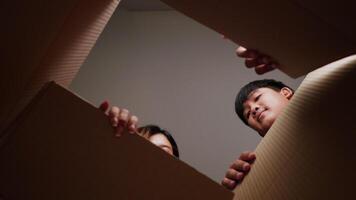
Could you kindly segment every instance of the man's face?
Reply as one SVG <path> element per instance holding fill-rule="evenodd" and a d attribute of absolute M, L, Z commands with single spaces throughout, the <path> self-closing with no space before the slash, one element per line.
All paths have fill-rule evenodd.
<path fill-rule="evenodd" d="M 279 91 L 269 88 L 261 88 L 257 89 L 250 93 L 247 100 L 243 103 L 244 111 L 244 116 L 249 126 L 255 130 L 263 137 L 267 132 L 272 125 L 283 109 L 288 103 L 293 94 L 293 91 L 285 87 Z"/>

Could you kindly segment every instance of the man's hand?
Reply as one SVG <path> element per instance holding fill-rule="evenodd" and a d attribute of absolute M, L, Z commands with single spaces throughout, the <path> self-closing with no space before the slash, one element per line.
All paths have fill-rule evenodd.
<path fill-rule="evenodd" d="M 115 106 L 114 106 L 109 109 L 109 103 L 106 101 L 101 104 L 99 108 L 107 115 L 112 125 L 115 129 L 115 136 L 121 136 L 125 129 L 126 129 L 131 133 L 133 134 L 137 132 L 138 122 L 138 118 L 135 116 L 130 114 L 129 110 Z"/>
<path fill-rule="evenodd" d="M 249 172 L 251 168 L 251 164 L 253 163 L 256 158 L 255 152 L 247 151 L 241 154 L 239 158 L 234 161 L 227 171 L 225 176 L 222 181 L 221 184 L 227 188 L 227 189 L 232 190 L 242 181 L 245 175 Z"/>
<path fill-rule="evenodd" d="M 241 46 L 236 49 L 236 55 L 240 57 L 245 59 L 245 63 L 246 67 L 250 68 L 254 68 L 256 73 L 259 74 L 263 74 L 267 72 L 271 71 L 277 67 L 278 67 L 278 63 L 275 61 L 269 56 L 261 53 L 256 50 L 251 49 L 247 49 Z"/>

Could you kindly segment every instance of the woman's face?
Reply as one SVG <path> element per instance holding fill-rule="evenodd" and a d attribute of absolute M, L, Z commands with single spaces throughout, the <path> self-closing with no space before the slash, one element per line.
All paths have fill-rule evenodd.
<path fill-rule="evenodd" d="M 148 138 L 149 141 L 163 150 L 171 155 L 173 155 L 173 149 L 171 144 L 167 138 L 162 134 L 158 133 L 153 135 Z"/>

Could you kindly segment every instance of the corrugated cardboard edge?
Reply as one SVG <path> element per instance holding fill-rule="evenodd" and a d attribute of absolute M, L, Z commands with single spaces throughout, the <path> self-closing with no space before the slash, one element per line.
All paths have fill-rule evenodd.
<path fill-rule="evenodd" d="M 53 80 L 65 86 L 69 85 L 88 55 L 119 3 L 119 0 L 104 0 L 100 1 L 92 0 L 79 0 L 74 8 L 70 11 L 59 31 L 42 57 L 39 66 L 35 67 L 35 70 L 22 76 L 20 80 L 15 80 L 19 84 L 23 84 L 22 90 L 14 91 L 10 93 L 12 99 L 17 99 L 9 105 L 1 105 L 0 128 L 0 134 L 15 117 L 38 91 L 44 83 Z M 20 66 L 18 66 L 18 71 L 22 73 Z M 11 85 L 11 81 L 5 84 Z"/>
<path fill-rule="evenodd" d="M 352 102 L 356 101 L 356 95 L 354 91 L 356 70 L 356 56 L 351 56 L 335 62 L 314 71 L 307 76 L 284 111 L 271 128 L 256 150 L 257 158 L 249 173 L 235 191 L 235 199 L 345 199 L 354 199 L 354 181 L 356 177 L 355 169 L 356 165 L 355 148 L 356 135 L 355 134 L 356 126 L 353 115 L 356 109 Z"/>
<path fill-rule="evenodd" d="M 315 12 L 307 7 L 308 3 L 303 5 L 298 2 L 290 0 L 274 0 L 270 1 L 254 0 L 250 1 L 234 0 L 212 0 L 204 1 L 200 0 L 196 1 L 182 0 L 162 0 L 163 2 L 195 20 L 225 36 L 236 43 L 251 49 L 257 49 L 275 58 L 280 64 L 280 70 L 292 77 L 298 77 L 306 74 L 317 68 L 342 58 L 356 53 L 356 41 L 348 36 L 347 32 L 352 31 L 340 29 L 324 19 L 332 19 L 333 17 L 323 18 L 317 15 L 324 12 Z M 343 14 L 342 10 L 337 12 L 333 12 L 332 15 Z M 324 3 L 325 10 L 333 8 Z M 345 27 L 345 29 L 356 29 L 356 27 Z M 349 17 L 349 22 L 355 17 Z"/>
<path fill-rule="evenodd" d="M 185 180 L 190 183 L 186 191 L 187 193 L 192 192 L 196 196 L 205 191 L 196 191 L 194 183 L 205 189 L 212 189 L 211 194 L 215 195 L 214 200 L 218 193 L 221 199 L 232 199 L 233 193 L 227 190 L 185 163 L 176 159 L 141 137 L 127 133 L 121 138 L 116 138 L 111 134 L 106 134 L 112 132 L 112 128 L 103 112 L 81 98 L 53 82 L 50 82 L 44 86 L 38 94 L 26 108 L 18 117 L 16 123 L 12 124 L 12 128 L 7 130 L 7 138 L 2 138 L 2 142 L 0 147 L 1 157 L 4 161 L 11 160 L 10 162 L 6 162 L 7 167 L 1 167 L 3 173 L 10 174 L 6 179 L 12 183 L 8 186 L 4 180 L 0 183 L 6 185 L 6 189 L 2 188 L 0 191 L 6 191 L 13 195 L 20 197 L 24 194 L 17 194 L 16 181 L 19 178 L 24 178 L 23 184 L 18 186 L 25 190 L 31 189 L 32 184 L 22 187 L 32 181 L 37 184 L 44 179 L 48 181 L 51 186 L 57 181 L 64 185 L 63 179 L 52 181 L 52 175 L 43 177 L 35 170 L 50 158 L 55 158 L 49 163 L 56 163 L 58 154 L 72 160 L 66 153 L 59 153 L 68 149 L 75 149 L 76 154 L 73 157 L 76 163 L 81 162 L 86 163 L 87 159 L 91 160 L 89 156 L 98 152 L 104 160 L 102 160 L 96 156 L 94 161 L 100 166 L 106 162 L 108 169 L 119 173 L 113 173 L 107 184 L 111 187 L 121 179 L 129 181 L 124 183 L 121 181 L 118 190 L 120 196 L 135 196 L 135 197 L 147 195 L 147 189 L 152 187 L 145 187 L 146 182 L 140 182 L 141 187 L 137 187 L 137 177 L 141 177 L 147 181 L 156 177 L 147 173 L 141 165 L 134 165 L 135 169 L 138 167 L 144 170 L 132 170 L 130 174 L 135 173 L 134 177 L 125 177 L 125 170 L 119 170 L 115 167 L 123 165 L 116 162 L 113 169 L 107 159 L 105 159 L 105 155 L 117 157 L 124 156 L 129 162 L 138 163 L 134 160 L 143 161 L 147 161 L 156 166 L 150 166 L 158 169 L 156 173 L 160 173 L 162 167 L 159 163 L 167 165 L 169 169 L 165 169 L 166 173 L 170 170 L 170 174 L 174 173 L 183 172 L 186 177 L 196 177 L 199 179 Z M 81 178 L 96 182 L 101 182 L 103 177 L 107 177 L 108 173 L 99 171 L 88 177 L 80 176 Z M 87 196 L 91 192 L 84 192 L 77 189 L 82 187 L 78 185 L 70 192 L 64 189 L 71 198 L 76 195 L 83 196 Z M 65 127 L 70 128 L 72 131 L 64 131 L 55 128 L 66 120 Z M 184 184 L 183 180 L 176 184 L 173 175 L 166 184 L 171 185 L 175 185 Z M 63 169 L 65 174 L 74 172 L 71 169 L 73 162 L 69 167 L 69 173 L 67 168 L 59 168 L 58 175 Z M 53 187 L 49 187 L 50 190 L 43 191 L 48 196 L 53 195 L 52 191 Z M 37 193 L 42 193 L 42 188 L 33 186 Z M 90 166 L 86 165 L 88 169 L 81 168 L 81 171 L 91 172 Z M 77 159 L 76 155 L 85 155 L 85 160 Z M 175 199 L 180 196 L 188 196 L 185 194 L 172 194 Z M 149 162 L 151 155 L 155 158 L 156 163 Z M 44 154 L 48 159 L 39 158 L 38 154 Z M 23 177 L 24 171 L 31 172 L 30 175 Z M 99 191 L 103 191 L 106 187 L 98 185 Z M 105 196 L 115 194 L 115 190 L 109 190 L 114 193 L 102 194 Z M 71 180 L 80 184 L 81 179 L 76 179 Z M 49 134 L 49 130 L 58 131 L 54 134 Z M 89 144 L 93 148 L 87 149 L 85 144 Z M 18 171 L 21 175 L 18 176 L 15 169 L 24 169 Z M 132 194 L 140 191 L 146 191 L 141 194 Z M 91 127 L 84 126 L 90 121 Z M 160 195 L 159 188 L 154 194 Z M 167 196 L 171 196 L 167 192 L 161 191 Z M 72 116 L 65 119 L 66 113 Z M 43 170 L 54 170 L 51 164 L 51 169 L 46 168 Z M 98 180 L 89 178 L 97 176 Z M 50 119 L 49 123 L 45 123 L 46 119 Z M 38 131 L 44 127 L 46 131 Z M 63 188 L 55 187 L 55 191 Z M 62 120 L 57 122 L 59 115 Z M 121 152 L 119 145 L 124 147 Z M 165 181 L 158 183 L 155 184 L 165 184 Z M 61 148 L 51 148 L 59 145 Z M 166 177 L 162 177 L 158 180 L 164 180 Z M 155 189 L 158 185 L 152 185 Z M 77 117 L 83 115 L 87 117 Z M 30 122 L 26 121 L 30 117 Z M 97 144 L 99 148 L 94 148 Z M 16 148 L 16 152 L 11 151 Z M 27 165 L 32 166 L 27 169 Z M 54 165 L 56 170 L 58 165 Z M 130 181 L 130 186 L 126 186 Z M 34 162 L 28 162 L 29 159 Z M 80 143 L 85 145 L 77 145 Z M 29 153 L 33 151 L 37 153 Z M 167 159 L 171 159 L 169 163 Z M 15 176 L 16 180 L 12 180 Z M 40 170 L 41 174 L 44 172 Z M 17 164 L 23 162 L 23 164 Z"/>
<path fill-rule="evenodd" d="M 31 111 L 35 105 L 36 104 L 37 104 L 39 100 L 45 93 L 48 88 L 51 84 L 55 84 L 54 82 L 51 82 L 44 84 L 42 88 L 38 92 L 26 106 L 25 108 L 21 110 L 16 117 L 6 128 L 2 133 L 0 136 L 0 149 L 7 137 L 17 126 L 21 125 L 23 119 L 24 120 L 25 118 L 27 113 L 31 112 Z"/>

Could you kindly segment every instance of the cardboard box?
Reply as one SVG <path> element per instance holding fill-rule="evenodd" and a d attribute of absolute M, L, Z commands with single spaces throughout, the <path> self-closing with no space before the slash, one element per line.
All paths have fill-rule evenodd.
<path fill-rule="evenodd" d="M 332 1 L 326 3 L 319 0 L 272 0 L 268 1 L 258 0 L 245 1 L 241 0 L 197 0 L 193 1 L 187 0 L 162 0 L 163 2 L 199 22 L 226 36 L 236 43 L 251 49 L 256 49 L 269 55 L 276 59 L 281 65 L 280 69 L 292 77 L 298 77 L 312 71 L 317 68 L 342 58 L 356 53 L 356 24 L 355 20 L 356 16 L 354 10 L 356 2 L 351 0 Z"/>
<path fill-rule="evenodd" d="M 42 86 L 46 82 L 53 80 L 65 86 L 69 85 L 92 48 L 113 13 L 119 2 L 118 0 L 53 0 L 49 1 L 45 0 L 17 0 L 15 1 L 4 1 L 1 6 L 0 10 L 0 14 L 3 21 L 0 36 L 1 46 L 0 73 L 1 77 L 0 82 L 0 91 L 2 98 L 0 98 L 0 134 L 14 118 L 26 105 Z"/>
<path fill-rule="evenodd" d="M 241 200 L 248 199 L 269 199 L 274 200 L 297 199 L 309 200 L 320 199 L 355 199 L 356 159 L 356 126 L 354 114 L 356 110 L 354 104 L 356 100 L 356 94 L 353 89 L 356 84 L 356 56 L 352 56 L 330 64 L 308 74 L 289 104 L 273 125 L 256 149 L 256 160 L 243 182 L 235 191 L 237 199 Z"/>
<path fill-rule="evenodd" d="M 1 59 L 1 92 L 3 96 L 0 103 L 0 199 L 185 199 L 233 199 L 232 194 L 185 164 L 173 158 L 141 138 L 130 135 L 119 139 L 113 138 L 110 126 L 101 112 L 89 104 L 55 84 L 48 85 L 9 127 L 9 122 L 47 80 L 55 80 L 67 86 L 75 75 L 119 2 L 115 0 L 93 1 L 48 1 L 38 0 L 34 1 L 7 1 L 2 7 L 1 18 L 6 19 L 1 34 L 4 59 Z M 355 57 L 350 57 L 329 65 L 309 74 L 282 115 L 276 122 L 256 150 L 257 158 L 251 171 L 235 192 L 235 199 L 354 199 L 353 183 L 356 178 L 355 141 L 356 124 L 353 119 L 355 96 L 353 91 L 355 83 Z M 294 77 L 304 74 L 318 67 L 355 52 L 355 22 L 352 1 L 338 1 L 321 4 L 317 1 L 253 1 L 209 0 L 205 1 L 163 0 L 170 5 L 246 47 L 256 48 L 277 58 L 282 64 L 282 70 Z"/>
<path fill-rule="evenodd" d="M 0 197 L 5 200 L 13 199 L 20 200 L 68 200 L 89 199 L 122 200 L 126 199 L 135 200 L 168 199 L 172 200 L 193 199 L 209 199 L 230 200 L 234 197 L 232 193 L 181 161 L 163 151 L 140 136 L 127 134 L 120 138 L 114 137 L 113 130 L 107 118 L 103 112 L 53 82 L 45 87 L 28 106 L 0 139 Z"/>

